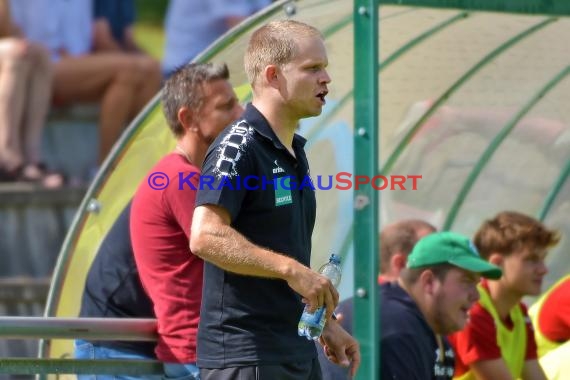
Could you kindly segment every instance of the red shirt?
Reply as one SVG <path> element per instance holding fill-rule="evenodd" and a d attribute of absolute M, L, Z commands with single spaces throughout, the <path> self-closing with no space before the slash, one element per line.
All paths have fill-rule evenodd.
<path fill-rule="evenodd" d="M 194 172 L 190 180 L 196 189 L 198 185 L 200 171 L 197 167 L 190 165 L 184 157 L 174 153 L 166 156 L 153 167 L 149 174 L 160 172 L 165 173 L 169 179 L 169 185 L 163 190 L 155 190 L 150 185 L 166 183 L 165 177 L 154 181 L 147 176 L 139 186 L 133 200 L 130 221 L 130 230 L 135 259 L 143 287 L 153 302 L 158 324 L 158 343 L 155 351 L 159 360 L 165 362 L 196 363 L 196 339 L 201 301 L 203 270 L 203 261 L 191 253 L 189 246 L 189 237 L 196 195 L 196 190 L 192 190 L 189 185 L 183 182 L 183 189 L 179 189 L 180 174 L 185 178 Z"/>
<path fill-rule="evenodd" d="M 448 338 L 456 354 L 455 376 L 460 376 L 469 371 L 469 366 L 473 363 L 481 361 L 498 359 L 502 358 L 501 351 L 496 339 L 497 333 L 494 320 L 491 314 L 486 310 L 478 302 L 470 309 L 470 318 L 464 329 L 449 336 Z M 537 348 L 532 325 L 528 316 L 527 308 L 523 303 L 519 303 L 516 307 L 520 307 L 527 322 L 527 345 L 526 349 L 525 360 L 537 359 Z M 512 329 L 514 327 L 510 317 L 503 321 L 504 326 L 508 329 Z M 488 292 L 487 283 L 483 281 L 483 287 Z"/>
<path fill-rule="evenodd" d="M 570 339 L 570 276 L 565 281 L 561 282 L 557 287 L 550 292 L 541 307 L 538 319 L 539 331 L 548 339 L 555 342 L 564 342 Z"/>

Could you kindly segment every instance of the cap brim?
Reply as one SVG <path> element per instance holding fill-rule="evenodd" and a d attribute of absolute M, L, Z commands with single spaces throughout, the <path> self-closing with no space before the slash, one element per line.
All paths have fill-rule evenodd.
<path fill-rule="evenodd" d="M 480 258 L 476 257 L 464 256 L 449 259 L 449 263 L 471 272 L 477 273 L 486 278 L 494 280 L 499 279 L 502 275 L 502 270 L 498 267 Z"/>

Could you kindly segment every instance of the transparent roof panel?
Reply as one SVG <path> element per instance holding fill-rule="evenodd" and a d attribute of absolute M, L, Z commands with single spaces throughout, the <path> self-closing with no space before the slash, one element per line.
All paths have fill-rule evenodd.
<path fill-rule="evenodd" d="M 467 234 L 472 234 L 483 219 L 505 209 L 514 209 L 537 216 L 548 192 L 568 157 L 564 147 L 552 148 L 553 143 L 567 128 L 569 108 L 564 106 L 566 80 L 561 79 L 528 109 L 523 109 L 567 66 L 570 47 L 561 36 L 570 36 L 570 20 L 542 15 L 528 15 L 387 5 L 380 6 L 379 61 L 380 83 L 380 166 L 390 174 L 418 174 L 423 176 L 417 191 L 382 191 L 381 222 L 385 223 L 407 217 L 419 217 Z M 353 171 L 353 54 L 352 1 L 296 1 L 294 18 L 316 25 L 324 33 L 330 61 L 329 69 L 332 79 L 327 105 L 320 117 L 301 121 L 300 133 L 309 139 L 307 147 L 313 175 L 326 183 L 329 176 Z M 323 261 L 331 250 L 344 255 L 349 266 L 352 255 L 352 191 L 317 191 L 318 213 L 314 239 L 313 265 Z M 241 37 L 213 58 L 230 62 L 236 85 L 245 83 L 241 60 L 246 39 Z M 348 292 L 353 282 L 349 273 L 343 281 L 342 290 Z M 405 135 L 415 130 L 412 140 L 404 144 Z M 272 18 L 284 18 L 284 13 L 276 13 Z"/>
<path fill-rule="evenodd" d="M 471 235 L 483 220 L 504 209 L 513 209 L 542 217 L 566 234 L 570 231 L 570 223 L 567 219 L 570 193 L 566 179 L 570 148 L 569 79 L 565 77 L 570 55 L 570 20 L 566 17 L 515 14 L 389 5 L 380 6 L 379 48 L 380 96 L 379 102 L 380 154 L 379 161 L 384 174 L 423 175 L 416 190 L 382 191 L 380 214 L 382 224 L 409 217 L 426 219 L 439 227 L 449 224 L 451 229 Z M 266 21 L 290 17 L 312 24 L 324 33 L 329 56 L 329 71 L 333 80 L 322 116 L 301 121 L 299 132 L 308 138 L 307 149 L 314 182 L 326 187 L 329 176 L 353 172 L 353 114 L 354 64 L 353 49 L 352 0 L 300 0 L 278 3 L 222 37 L 203 54 L 201 59 L 228 63 L 232 81 L 241 99 L 248 100 L 250 91 L 243 69 L 243 55 L 250 33 Z M 162 115 L 157 98 L 123 136 L 88 193 L 60 255 L 46 315 L 73 316 L 77 314 L 82 289 L 78 285 L 84 277 L 102 239 L 152 165 L 175 145 Z M 344 298 L 352 293 L 352 256 L 353 192 L 349 190 L 317 190 L 318 214 L 313 240 L 313 267 L 323 262 L 332 251 L 341 254 L 346 265 L 340 291 Z M 570 270 L 568 239 L 564 239 L 548 260 L 553 266 L 546 285 Z M 52 344 L 52 354 L 58 357 L 71 348 Z M 94 199 L 100 203 L 99 212 L 89 212 L 89 204 Z M 553 201 L 545 208 L 550 193 Z"/>

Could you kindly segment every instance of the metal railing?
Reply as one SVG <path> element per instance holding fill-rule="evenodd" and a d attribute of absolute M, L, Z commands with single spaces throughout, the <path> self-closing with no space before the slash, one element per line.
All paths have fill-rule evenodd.
<path fill-rule="evenodd" d="M 73 339 L 127 341 L 157 341 L 156 319 L 97 318 L 26 317 L 9 317 L 0 317 L 0 339 Z M 114 374 L 129 375 L 162 374 L 162 363 L 155 360 L 132 359 L 110 360 L 61 359 L 55 358 L 0 358 L 0 373 L 25 375 L 30 374 Z"/>

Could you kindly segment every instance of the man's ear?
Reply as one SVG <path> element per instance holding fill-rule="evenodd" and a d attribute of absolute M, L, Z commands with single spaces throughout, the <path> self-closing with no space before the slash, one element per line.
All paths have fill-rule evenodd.
<path fill-rule="evenodd" d="M 502 268 L 503 267 L 504 257 L 504 256 L 498 253 L 491 253 L 488 260 L 491 263 Z"/>
<path fill-rule="evenodd" d="M 268 84 L 272 87 L 277 88 L 279 87 L 279 83 L 278 78 L 279 68 L 275 65 L 269 65 L 265 67 L 264 72 L 264 77 Z"/>
<path fill-rule="evenodd" d="M 437 279 L 435 275 L 432 270 L 428 269 L 425 269 L 421 274 L 418 280 L 421 286 L 424 293 L 426 294 L 433 295 L 435 291 L 435 288 Z"/>
<path fill-rule="evenodd" d="M 188 107 L 184 106 L 178 109 L 177 118 L 180 124 L 186 129 L 190 128 L 192 126 L 194 119 L 194 112 Z"/>
<path fill-rule="evenodd" d="M 399 275 L 399 274 L 403 268 L 405 268 L 407 261 L 407 256 L 401 253 L 394 253 L 390 261 L 391 268 L 390 268 L 394 273 L 395 275 Z"/>

